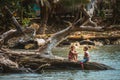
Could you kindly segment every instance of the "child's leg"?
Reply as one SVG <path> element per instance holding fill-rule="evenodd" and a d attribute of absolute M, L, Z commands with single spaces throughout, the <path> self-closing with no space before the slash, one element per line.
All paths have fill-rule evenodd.
<path fill-rule="evenodd" d="M 71 60 L 73 63 L 75 61 L 75 57 L 76 56 L 72 55 Z"/>
<path fill-rule="evenodd" d="M 84 70 L 84 67 L 83 62 L 80 62 L 82 70 Z"/>
<path fill-rule="evenodd" d="M 74 55 L 74 61 L 77 61 L 77 55 Z"/>
<path fill-rule="evenodd" d="M 76 62 L 78 59 L 77 60 L 78 56 L 76 53 Z"/>
<path fill-rule="evenodd" d="M 81 66 L 84 71 L 84 64 L 82 64 L 86 62 L 86 59 L 84 59 L 80 61 Z"/>

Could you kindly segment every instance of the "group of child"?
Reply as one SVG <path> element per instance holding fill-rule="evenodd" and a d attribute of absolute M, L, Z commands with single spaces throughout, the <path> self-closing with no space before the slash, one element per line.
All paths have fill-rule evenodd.
<path fill-rule="evenodd" d="M 71 46 L 68 57 L 69 61 L 74 62 L 78 62 L 78 58 L 77 60 L 78 54 L 75 49 L 75 46 Z M 80 63 L 83 70 L 84 68 L 83 62 L 84 63 L 85 63 L 89 61 L 89 56 L 90 58 L 88 50 L 90 48 L 86 46 L 83 48 L 84 54 L 83 60 L 80 61 Z"/>

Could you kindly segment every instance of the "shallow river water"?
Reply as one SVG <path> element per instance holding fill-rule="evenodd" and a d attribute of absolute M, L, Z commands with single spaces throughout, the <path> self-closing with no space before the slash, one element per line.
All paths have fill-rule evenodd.
<path fill-rule="evenodd" d="M 109 45 L 107 46 L 95 47 L 94 49 L 93 47 L 88 51 L 90 52 L 90 56 L 91 62 L 97 62 L 105 64 L 112 67 L 116 69 L 117 70 L 107 70 L 103 71 L 87 70 L 68 70 L 64 71 L 60 70 L 44 71 L 44 73 L 40 74 L 31 73 L 27 74 L 29 73 L 21 74 L 0 74 L 0 80 L 120 80 L 120 46 L 118 45 Z M 53 50 L 54 54 L 65 57 L 67 57 L 69 49 L 69 47 L 58 47 Z M 83 46 L 82 46 L 77 50 L 78 54 L 79 52 L 78 59 L 81 60 L 83 56 L 83 52 L 82 50 Z"/>

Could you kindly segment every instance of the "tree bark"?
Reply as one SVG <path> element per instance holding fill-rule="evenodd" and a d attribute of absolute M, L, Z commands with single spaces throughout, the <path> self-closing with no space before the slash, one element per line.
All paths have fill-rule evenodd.
<path fill-rule="evenodd" d="M 45 34 L 46 29 L 49 16 L 50 10 L 47 6 L 43 6 L 41 12 L 41 19 L 42 17 L 41 21 L 42 19 L 41 23 L 42 22 L 40 27 L 37 32 L 37 34 Z"/>
<path fill-rule="evenodd" d="M 32 72 L 32 73 L 34 72 L 41 73 L 41 71 L 46 70 L 82 70 L 79 60 L 78 62 L 71 62 L 67 60 L 53 59 L 46 58 L 40 57 L 39 56 L 37 53 L 35 57 L 35 54 L 21 53 L 16 52 L 18 53 L 16 53 L 11 51 L 7 52 L 4 52 L 0 51 L 0 71 L 1 71 L 0 73 L 11 73 L 26 72 Z M 114 70 L 114 68 L 110 68 L 112 67 L 99 63 L 93 62 L 86 62 L 88 63 L 84 63 L 84 69 L 87 70 Z"/>
<path fill-rule="evenodd" d="M 12 13 L 8 7 L 6 5 L 4 8 L 7 12 L 7 13 L 11 18 L 16 28 L 19 33 L 23 33 L 21 26 L 16 19 L 12 14 Z"/>

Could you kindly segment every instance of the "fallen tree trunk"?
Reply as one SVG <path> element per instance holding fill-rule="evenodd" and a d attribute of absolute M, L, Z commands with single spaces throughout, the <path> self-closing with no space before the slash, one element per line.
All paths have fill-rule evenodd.
<path fill-rule="evenodd" d="M 20 33 L 16 30 L 15 30 L 12 29 L 4 33 L 0 36 L 2 38 L 0 39 L 4 41 L 0 43 L 2 44 L 0 45 L 6 44 L 8 40 L 14 37 L 18 37 L 24 35 Z M 33 29 L 29 28 L 27 28 L 22 31 L 25 33 L 32 33 L 33 31 Z"/>
<path fill-rule="evenodd" d="M 0 53 L 0 72 L 3 73 L 7 73 L 5 72 L 10 73 L 8 72 L 12 73 L 20 71 L 19 69 L 19 65 L 8 58 L 8 55 L 4 54 L 1 50 Z"/>
<path fill-rule="evenodd" d="M 10 53 L 11 51 L 5 53 L 4 51 L 4 54 L 1 50 L 0 53 L 0 72 L 3 73 L 11 73 L 26 72 L 34 72 L 41 73 L 42 70 L 82 70 L 80 63 L 81 62 L 71 62 L 67 60 L 53 59 L 45 58 L 41 57 L 37 54 L 35 55 L 36 54 L 31 54 L 15 53 Z M 115 68 L 112 68 L 106 65 L 100 63 L 94 62 L 88 62 L 84 64 L 84 69 L 87 70 L 112 70 Z"/>
<path fill-rule="evenodd" d="M 84 40 L 88 39 L 92 40 L 96 40 L 99 39 L 97 40 L 102 39 L 119 39 L 120 38 L 119 34 L 118 36 L 84 36 L 80 37 L 82 36 L 79 36 L 75 37 L 77 36 L 72 36 L 68 37 L 68 39 L 73 40 Z"/>
<path fill-rule="evenodd" d="M 35 68 L 39 68 L 38 65 L 42 64 L 40 65 L 45 64 L 49 64 L 49 65 L 42 68 L 45 70 L 74 70 L 72 69 L 77 70 L 82 70 L 80 63 L 81 62 L 71 62 L 67 60 L 52 59 L 44 58 L 42 58 L 40 59 L 23 61 L 24 63 L 23 64 L 35 69 Z M 84 63 L 84 69 L 87 70 L 111 70 L 114 69 L 106 65 L 100 63 L 94 62 L 86 62 L 88 63 Z"/>

